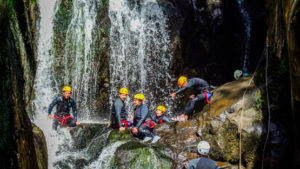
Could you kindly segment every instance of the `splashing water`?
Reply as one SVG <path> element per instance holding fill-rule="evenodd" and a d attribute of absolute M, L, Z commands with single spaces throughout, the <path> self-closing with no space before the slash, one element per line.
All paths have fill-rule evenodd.
<path fill-rule="evenodd" d="M 63 141 L 57 137 L 57 133 L 52 130 L 52 120 L 47 120 L 47 110 L 48 106 L 55 96 L 56 94 L 55 88 L 53 86 L 53 79 L 51 73 L 53 71 L 51 67 L 53 60 L 52 49 L 52 45 L 53 25 L 52 20 L 58 5 L 55 6 L 57 0 L 40 0 L 39 2 L 41 18 L 40 22 L 39 33 L 38 53 L 37 60 L 37 70 L 34 87 L 35 91 L 35 98 L 32 102 L 33 109 L 35 113 L 34 123 L 43 130 L 45 136 L 47 141 L 48 153 L 48 168 L 52 168 L 52 164 L 55 160 L 55 153 L 58 149 L 58 145 Z"/>
<path fill-rule="evenodd" d="M 150 108 L 150 110 L 157 106 L 157 104 L 164 104 L 171 110 L 170 106 L 166 102 L 167 94 L 170 93 L 170 83 L 171 79 L 170 74 L 170 62 L 172 58 L 172 54 L 170 50 L 170 42 L 168 33 L 166 29 L 167 22 L 167 18 L 163 13 L 158 3 L 154 0 L 128 1 L 130 0 L 110 0 L 109 9 L 109 17 L 111 21 L 110 36 L 111 57 L 110 62 L 110 88 L 111 86 L 110 103 L 111 103 L 118 93 L 119 87 L 125 87 L 129 88 L 130 97 L 141 91 L 146 97 L 145 102 Z M 129 111 L 134 110 L 131 103 L 129 106 Z M 128 98 L 126 103 L 132 101 L 132 97 Z"/>
<path fill-rule="evenodd" d="M 87 167 L 84 169 L 107 169 L 112 168 L 111 166 L 112 160 L 115 155 L 115 152 L 119 146 L 126 143 L 127 142 L 119 141 L 114 143 L 109 146 L 105 147 L 102 151 L 100 155 L 96 161 L 92 163 Z"/>
<path fill-rule="evenodd" d="M 78 108 L 80 113 L 78 115 L 80 120 L 90 121 L 96 117 L 96 102 L 98 93 L 97 92 L 98 87 L 97 84 L 98 71 L 99 63 L 95 61 L 95 52 L 93 52 L 93 48 L 92 43 L 94 41 L 93 37 L 93 33 L 96 22 L 96 18 L 98 9 L 101 5 L 101 0 L 90 1 L 86 0 L 73 0 L 72 18 L 67 31 L 65 41 L 66 39 L 66 45 L 64 48 L 64 65 L 65 67 L 63 71 L 65 71 L 64 84 L 70 84 L 74 90 L 72 94 L 77 103 Z"/>

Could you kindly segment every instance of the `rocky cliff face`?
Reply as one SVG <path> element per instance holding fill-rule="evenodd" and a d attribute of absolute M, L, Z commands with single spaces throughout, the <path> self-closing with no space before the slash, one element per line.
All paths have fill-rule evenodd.
<path fill-rule="evenodd" d="M 259 86 L 250 78 L 245 78 L 238 81 L 228 83 L 215 90 L 210 105 L 205 106 L 203 111 L 195 114 L 191 119 L 185 122 L 178 122 L 164 123 L 156 126 L 155 131 L 161 138 L 157 144 L 142 143 L 132 136 L 129 132 L 121 133 L 117 130 L 107 129 L 104 125 L 94 124 L 84 124 L 70 131 L 73 140 L 71 145 L 64 147 L 75 147 L 75 152 L 79 151 L 84 152 L 85 157 L 79 157 L 66 154 L 66 158 L 73 162 L 70 163 L 65 160 L 58 161 L 56 166 L 69 166 L 72 163 L 77 163 L 76 167 L 81 168 L 87 166 L 92 168 L 97 166 L 103 168 L 138 168 L 142 166 L 144 168 L 183 168 L 188 164 L 191 159 L 197 158 L 197 143 L 201 140 L 206 140 L 211 143 L 211 152 L 210 157 L 215 160 L 219 161 L 219 165 L 230 167 L 234 167 L 239 165 L 239 160 L 242 160 L 241 166 L 247 168 L 255 168 L 259 167 L 261 154 L 260 145 L 263 140 L 263 114 L 260 106 L 261 93 L 263 86 Z M 64 151 L 74 151 L 70 149 Z"/>
<path fill-rule="evenodd" d="M 26 112 L 25 108 L 30 99 L 36 66 L 35 59 L 36 37 L 35 30 L 38 17 L 38 10 L 36 2 L 31 0 L 19 1 L 12 1 L 7 0 L 1 1 L 0 8 L 1 8 L 0 23 L 1 27 L 0 31 L 1 41 L 1 49 L 0 54 L 1 58 L 0 62 L 1 72 L 1 90 L 0 94 L 1 118 L 1 140 L 0 148 L 2 153 L 1 168 L 38 168 L 36 161 L 36 155 L 34 148 L 31 123 Z"/>
<path fill-rule="evenodd" d="M 279 120 L 281 122 L 285 121 L 290 137 L 292 145 L 289 150 L 294 157 L 291 157 L 297 166 L 300 166 L 299 156 L 300 158 L 299 147 L 299 132 L 300 126 L 296 121 L 299 117 L 300 108 L 299 107 L 299 69 L 300 58 L 299 49 L 300 46 L 299 41 L 299 25 L 300 21 L 299 16 L 300 3 L 298 0 L 290 1 L 270 1 L 266 0 L 266 8 L 269 12 L 268 21 L 267 44 L 268 46 L 268 53 L 271 59 L 270 60 L 271 66 L 273 71 L 271 76 L 272 76 L 274 80 L 272 89 L 277 91 L 279 93 L 273 93 L 279 101 L 275 101 L 281 113 L 285 112 L 285 117 L 281 116 Z M 274 83 L 281 83 L 282 89 L 278 90 L 280 87 Z M 278 91 L 285 91 L 288 93 L 284 94 Z M 274 78 L 277 74 L 280 77 Z M 284 101 L 286 98 L 288 102 Z"/>

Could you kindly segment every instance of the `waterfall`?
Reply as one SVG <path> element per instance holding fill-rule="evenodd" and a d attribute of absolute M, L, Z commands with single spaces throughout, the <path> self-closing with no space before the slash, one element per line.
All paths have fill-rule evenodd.
<path fill-rule="evenodd" d="M 168 32 L 166 27 L 167 23 L 167 19 L 156 0 L 136 0 L 132 1 L 128 0 L 110 0 L 109 7 L 109 17 L 111 21 L 110 36 L 111 57 L 110 62 L 110 88 L 111 86 L 110 103 L 111 103 L 118 93 L 119 87 L 127 87 L 129 90 L 129 94 L 130 98 L 126 101 L 129 107 L 129 111 L 133 111 L 132 102 L 132 96 L 139 92 L 143 93 L 145 96 L 145 102 L 152 110 L 159 104 L 165 104 L 170 111 L 170 106 L 166 103 L 167 95 L 170 91 L 171 82 L 170 71 L 170 62 L 172 58 L 172 54 L 170 50 L 170 42 Z"/>
<path fill-rule="evenodd" d="M 38 53 L 37 60 L 37 68 L 34 86 L 35 92 L 35 98 L 32 102 L 32 106 L 35 113 L 34 123 L 43 130 L 45 136 L 47 141 L 48 153 L 48 167 L 51 168 L 52 164 L 55 160 L 55 154 L 58 149 L 58 144 L 62 143 L 56 132 L 52 130 L 52 120 L 46 120 L 48 107 L 51 102 L 55 97 L 57 92 L 53 86 L 52 67 L 53 60 L 52 49 L 53 25 L 52 21 L 54 14 L 57 9 L 56 0 L 40 0 L 39 3 L 41 17 L 39 29 Z"/>
<path fill-rule="evenodd" d="M 72 18 L 70 23 L 68 27 L 65 39 L 66 45 L 63 50 L 64 52 L 63 56 L 64 68 L 63 70 L 65 74 L 63 82 L 60 86 L 68 84 L 72 86 L 73 90 L 72 95 L 77 103 L 79 120 L 83 121 L 90 121 L 96 117 L 96 102 L 98 93 L 97 92 L 98 87 L 97 86 L 98 69 L 99 63 L 95 59 L 95 52 L 93 52 L 93 47 L 92 42 L 94 41 L 93 36 L 93 32 L 95 27 L 96 21 L 97 12 L 101 2 L 101 0 L 90 1 L 88 0 L 73 0 Z M 95 32 L 99 34 L 99 32 Z"/>
<path fill-rule="evenodd" d="M 243 66 L 242 68 L 243 72 L 248 72 L 248 58 L 250 45 L 251 29 L 251 22 L 249 14 L 247 11 L 247 9 L 245 7 L 245 0 L 237 0 L 239 9 L 244 21 L 245 31 L 245 44 L 244 53 Z"/>
<path fill-rule="evenodd" d="M 101 153 L 97 160 L 92 163 L 88 166 L 87 165 L 86 169 L 106 169 L 113 168 L 112 165 L 112 160 L 115 155 L 115 151 L 118 150 L 116 149 L 125 143 L 127 142 L 122 141 L 118 141 L 104 148 Z"/>
<path fill-rule="evenodd" d="M 64 51 L 63 56 L 63 63 L 59 62 L 64 67 L 62 76 L 63 82 L 55 77 L 55 73 L 60 70 L 55 70 L 54 66 L 57 61 L 55 54 L 53 45 L 54 31 L 54 26 L 53 22 L 55 15 L 59 9 L 61 0 L 40 0 L 39 3 L 41 18 L 39 26 L 38 57 L 37 55 L 37 68 L 34 86 L 34 98 L 32 101 L 32 108 L 35 115 L 33 121 L 36 125 L 42 129 L 46 138 L 48 150 L 48 167 L 53 169 L 53 166 L 58 159 L 57 154 L 61 146 L 68 140 L 72 140 L 67 132 L 57 132 L 52 130 L 52 120 L 47 120 L 47 113 L 49 105 L 55 97 L 61 94 L 61 87 L 64 85 L 69 85 L 73 88 L 73 92 L 71 96 L 77 101 L 79 119 L 91 120 L 93 117 L 90 115 L 95 111 L 93 108 L 95 104 L 95 98 L 97 87 L 96 78 L 97 80 L 97 64 L 94 60 L 94 52 L 92 52 L 93 32 L 95 23 L 95 19 L 100 0 L 98 1 L 73 0 L 72 19 L 68 27 L 66 35 L 66 40 L 67 44 L 63 50 Z M 55 109 L 51 112 L 54 113 Z"/>

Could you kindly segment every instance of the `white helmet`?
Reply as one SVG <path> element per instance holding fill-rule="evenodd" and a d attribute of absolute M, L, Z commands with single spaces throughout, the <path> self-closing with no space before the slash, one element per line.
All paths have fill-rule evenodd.
<path fill-rule="evenodd" d="M 210 150 L 210 144 L 206 141 L 200 141 L 198 144 L 197 148 L 199 153 L 199 154 L 204 155 L 208 155 L 208 154 Z"/>
<path fill-rule="evenodd" d="M 240 70 L 235 70 L 234 74 L 234 78 L 237 80 L 242 76 L 243 72 Z"/>

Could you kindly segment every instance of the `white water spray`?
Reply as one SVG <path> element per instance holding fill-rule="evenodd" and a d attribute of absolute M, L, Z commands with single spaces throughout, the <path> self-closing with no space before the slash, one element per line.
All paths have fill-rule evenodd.
<path fill-rule="evenodd" d="M 146 104 L 152 109 L 159 104 L 163 104 L 167 106 L 168 110 L 172 110 L 166 101 L 167 95 L 170 91 L 170 83 L 171 79 L 170 74 L 170 63 L 172 58 L 172 54 L 170 50 L 170 41 L 166 26 L 167 26 L 167 18 L 163 13 L 158 3 L 154 0 L 128 1 L 130 0 L 110 0 L 109 9 L 109 17 L 111 21 L 110 36 L 111 57 L 110 62 L 110 85 L 111 89 L 110 100 L 111 105 L 114 98 L 118 93 L 119 87 L 125 87 L 129 88 L 130 96 L 139 92 L 145 94 L 146 98 Z M 127 104 L 129 107 L 129 112 L 133 110 L 132 104 Z M 127 103 L 131 101 L 131 97 L 127 99 Z"/>
<path fill-rule="evenodd" d="M 109 146 L 105 147 L 102 151 L 100 155 L 96 161 L 92 163 L 87 167 L 84 169 L 108 169 L 113 167 L 111 165 L 113 157 L 115 156 L 115 152 L 119 146 L 127 142 L 119 141 L 114 143 L 113 143 Z"/>
<path fill-rule="evenodd" d="M 48 150 L 48 168 L 52 168 L 52 165 L 55 160 L 55 153 L 58 149 L 58 145 L 63 141 L 57 138 L 57 134 L 52 128 L 52 120 L 47 120 L 47 115 L 48 107 L 51 102 L 56 96 L 56 92 L 53 86 L 52 70 L 51 66 L 53 61 L 52 49 L 53 25 L 52 21 L 56 10 L 55 5 L 57 0 L 40 0 L 39 3 L 41 17 L 39 31 L 38 55 L 37 58 L 37 69 L 34 87 L 35 91 L 35 99 L 32 101 L 33 109 L 35 113 L 34 123 L 40 128 L 42 129 L 46 138 Z"/>
<path fill-rule="evenodd" d="M 245 6 L 245 0 L 237 0 L 241 15 L 242 15 L 244 21 L 245 31 L 245 47 L 244 52 L 243 67 L 243 72 L 248 72 L 248 59 L 250 42 L 251 32 L 251 22 L 249 14 L 246 9 Z"/>
<path fill-rule="evenodd" d="M 98 93 L 97 92 L 98 86 L 97 88 L 98 69 L 99 63 L 95 61 L 95 54 L 92 50 L 92 42 L 96 39 L 93 39 L 93 33 L 96 22 L 97 11 L 99 6 L 101 5 L 101 0 L 90 1 L 86 0 L 73 0 L 72 18 L 67 30 L 66 37 L 66 45 L 64 48 L 64 72 L 65 70 L 64 84 L 70 84 L 73 89 L 72 95 L 77 102 L 79 120 L 83 121 L 90 121 L 95 118 L 96 110 L 96 102 Z"/>

